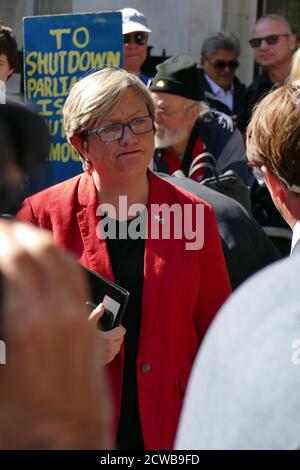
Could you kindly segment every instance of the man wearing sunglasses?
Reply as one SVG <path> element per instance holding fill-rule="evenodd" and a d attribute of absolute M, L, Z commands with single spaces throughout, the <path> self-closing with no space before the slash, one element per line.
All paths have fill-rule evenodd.
<path fill-rule="evenodd" d="M 147 85 L 150 77 L 144 74 L 141 69 L 147 57 L 148 37 L 151 30 L 148 25 L 145 16 L 137 10 L 132 8 L 124 8 L 121 10 L 122 16 L 122 27 L 124 48 L 123 49 L 124 55 L 125 69 L 129 72 L 139 76 L 142 81 Z"/>
<path fill-rule="evenodd" d="M 240 130 L 245 131 L 250 120 L 253 108 L 256 103 L 271 90 L 273 86 L 281 85 L 289 75 L 291 66 L 292 55 L 296 47 L 296 39 L 286 18 L 279 15 L 271 14 L 262 17 L 258 19 L 254 26 L 249 44 L 253 51 L 255 61 L 263 70 L 262 74 L 258 76 L 248 88 L 246 94 L 244 111 L 242 116 Z"/>
<path fill-rule="evenodd" d="M 235 75 L 235 73 L 239 65 L 238 59 L 240 51 L 240 46 L 239 41 L 233 33 L 221 31 L 206 38 L 203 43 L 201 53 L 201 69 L 199 69 L 199 74 L 200 84 L 205 98 L 212 108 L 231 116 L 235 123 L 243 107 L 244 99 L 246 88 Z"/>
<path fill-rule="evenodd" d="M 259 18 L 254 26 L 249 44 L 252 47 L 255 61 L 262 67 L 263 71 L 253 82 L 247 89 L 245 99 L 245 106 L 241 118 L 239 127 L 242 132 L 246 133 L 247 127 L 250 121 L 253 109 L 257 102 L 270 92 L 271 89 L 282 85 L 289 76 L 293 52 L 296 46 L 296 39 L 286 18 L 279 15 L 272 14 Z M 265 185 L 255 183 L 252 188 L 251 193 L 253 214 L 262 226 L 269 226 L 287 229 L 288 227 L 284 219 L 276 209 L 268 191 Z M 284 255 L 288 253 L 289 247 L 284 243 L 280 242 L 279 248 Z"/>

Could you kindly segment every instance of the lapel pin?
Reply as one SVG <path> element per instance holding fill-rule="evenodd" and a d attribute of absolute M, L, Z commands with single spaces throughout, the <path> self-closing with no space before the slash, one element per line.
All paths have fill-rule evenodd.
<path fill-rule="evenodd" d="M 154 218 L 156 220 L 162 225 L 163 225 L 165 221 L 164 222 L 164 218 L 159 216 L 160 215 L 155 215 Z"/>

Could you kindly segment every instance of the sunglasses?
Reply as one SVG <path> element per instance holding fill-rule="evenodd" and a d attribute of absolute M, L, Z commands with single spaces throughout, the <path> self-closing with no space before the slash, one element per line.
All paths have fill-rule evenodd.
<path fill-rule="evenodd" d="M 286 36 L 287 37 L 291 35 L 287 33 L 283 33 L 285 34 L 275 34 L 260 38 L 253 38 L 248 41 L 252 49 L 253 48 L 257 48 L 261 46 L 262 42 L 263 41 L 264 41 L 269 45 L 276 45 L 278 42 L 280 37 L 282 36 Z"/>
<path fill-rule="evenodd" d="M 222 71 L 226 68 L 228 67 L 230 70 L 234 71 L 238 68 L 239 64 L 240 63 L 236 60 L 229 61 L 219 60 L 212 62 L 207 58 L 206 59 L 209 63 L 211 65 L 217 70 Z"/>
<path fill-rule="evenodd" d="M 135 32 L 137 33 L 127 34 L 123 35 L 123 40 L 124 44 L 128 44 L 132 39 L 136 44 L 140 45 L 143 45 L 147 43 L 149 35 L 145 32 Z"/>

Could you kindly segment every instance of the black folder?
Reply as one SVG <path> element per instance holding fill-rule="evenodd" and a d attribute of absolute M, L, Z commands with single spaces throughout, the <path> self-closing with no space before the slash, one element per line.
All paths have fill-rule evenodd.
<path fill-rule="evenodd" d="M 99 327 L 103 330 L 107 331 L 119 325 L 120 324 L 128 303 L 129 297 L 129 292 L 125 289 L 110 281 L 97 273 L 94 272 L 87 268 L 82 266 L 87 276 L 88 282 L 90 288 L 91 298 L 87 299 L 86 302 L 93 310 L 101 301 L 104 305 L 105 311 L 99 321 Z"/>

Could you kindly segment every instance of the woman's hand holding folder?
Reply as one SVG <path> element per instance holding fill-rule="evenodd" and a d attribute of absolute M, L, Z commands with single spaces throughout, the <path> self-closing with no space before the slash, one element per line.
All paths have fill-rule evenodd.
<path fill-rule="evenodd" d="M 119 352 L 126 332 L 125 328 L 121 325 L 107 331 L 98 330 L 99 332 L 101 342 L 101 346 L 103 353 L 103 361 L 105 365 L 112 361 Z M 97 327 L 98 321 L 104 313 L 105 309 L 103 303 L 100 303 L 91 313 L 89 317 L 89 321 Z"/>

